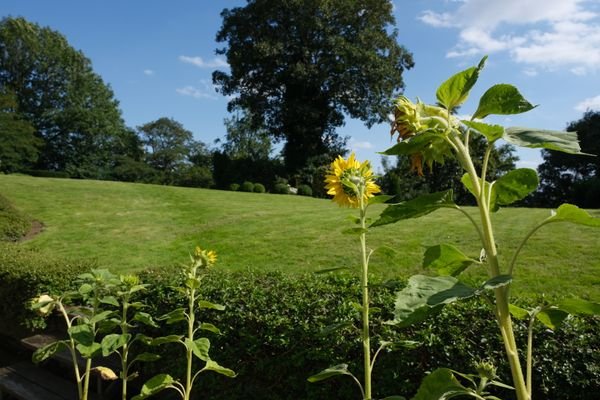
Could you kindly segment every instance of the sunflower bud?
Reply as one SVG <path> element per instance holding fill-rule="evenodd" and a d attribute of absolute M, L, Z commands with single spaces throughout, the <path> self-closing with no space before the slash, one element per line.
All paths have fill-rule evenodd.
<path fill-rule="evenodd" d="M 202 267 L 207 268 L 212 266 L 216 263 L 217 259 L 217 255 L 215 251 L 211 250 L 204 250 L 197 246 L 196 246 L 193 257 L 195 263 L 197 267 Z"/>
<path fill-rule="evenodd" d="M 497 370 L 495 366 L 489 361 L 483 361 L 483 360 L 477 363 L 476 362 L 475 368 L 478 374 L 481 378 L 487 378 L 488 380 L 492 380 L 496 378 L 497 377 L 496 370 Z"/>
<path fill-rule="evenodd" d="M 55 307 L 55 299 L 48 295 L 45 294 L 40 296 L 32 301 L 32 305 L 36 310 L 37 314 L 41 316 L 47 316 L 52 312 Z"/>
<path fill-rule="evenodd" d="M 415 135 L 423 129 L 423 127 L 420 122 L 419 107 L 404 96 L 400 96 L 396 101 L 395 105 L 394 120 L 391 132 L 392 137 L 395 133 L 399 133 L 398 141 L 409 138 Z"/>
<path fill-rule="evenodd" d="M 118 378 L 114 371 L 109 368 L 100 366 L 92 369 L 92 371 L 94 371 L 98 373 L 102 380 L 114 380 L 118 379 Z"/>

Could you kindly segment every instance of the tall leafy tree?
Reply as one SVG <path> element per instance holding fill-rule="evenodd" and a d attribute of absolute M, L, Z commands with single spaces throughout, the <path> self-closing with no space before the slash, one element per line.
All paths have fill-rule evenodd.
<path fill-rule="evenodd" d="M 0 92 L 0 171 L 9 173 L 23 170 L 31 167 L 37 160 L 41 143 L 39 139 L 35 137 L 34 132 L 35 130 L 32 125 L 21 117 L 18 112 L 16 99 L 13 94 Z"/>
<path fill-rule="evenodd" d="M 550 150 L 542 150 L 543 163 L 538 166 L 538 173 L 541 181 L 540 188 L 536 196 L 536 202 L 540 205 L 553 207 L 565 202 L 572 203 L 582 207 L 596 208 L 600 207 L 600 111 L 587 111 L 579 120 L 569 123 L 566 131 L 576 131 L 583 152 L 597 156 L 572 155 Z"/>
<path fill-rule="evenodd" d="M 184 128 L 181 123 L 173 119 L 163 117 L 138 127 L 138 129 L 142 142 L 146 149 L 146 162 L 160 174 L 160 182 L 166 184 L 177 184 L 178 176 L 191 164 L 190 155 L 202 164 L 202 157 L 205 150 L 204 145 L 194 141 L 192 132 Z"/>
<path fill-rule="evenodd" d="M 18 102 L 18 108 L 23 117 L 34 127 L 36 136 L 44 140 L 38 163 L 38 168 L 53 170 L 66 170 L 75 175 L 82 176 L 101 177 L 107 174 L 111 166 L 113 154 L 122 152 L 119 136 L 123 134 L 125 128 L 117 102 L 112 91 L 92 69 L 91 61 L 71 46 L 63 35 L 47 27 L 41 27 L 22 18 L 7 18 L 0 20 L 0 89 L 14 93 Z"/>
<path fill-rule="evenodd" d="M 239 159 L 262 160 L 269 158 L 272 150 L 272 142 L 267 130 L 258 126 L 252 122 L 252 116 L 247 113 L 239 113 L 232 117 L 225 119 L 225 125 L 227 132 L 225 140 L 222 146 L 224 153 L 232 159 Z"/>
<path fill-rule="evenodd" d="M 255 124 L 266 127 L 273 137 L 286 140 L 283 152 L 288 172 L 295 172 L 304 167 L 310 158 L 336 151 L 346 143 L 334 130 L 343 125 L 346 115 L 362 120 L 369 126 L 383 120 L 389 111 L 389 98 L 404 87 L 402 76 L 404 70 L 413 66 L 412 55 L 398 43 L 391 2 L 387 0 L 283 0 L 279 1 L 249 0 L 246 6 L 222 11 L 223 22 L 216 41 L 228 43 L 226 47 L 219 49 L 216 53 L 226 55 L 231 72 L 217 71 L 213 73 L 213 81 L 224 95 L 233 95 L 228 108 L 247 110 L 256 117 Z"/>

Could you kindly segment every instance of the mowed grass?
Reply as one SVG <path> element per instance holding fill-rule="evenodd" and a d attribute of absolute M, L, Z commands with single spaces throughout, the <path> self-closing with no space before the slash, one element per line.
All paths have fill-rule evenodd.
<path fill-rule="evenodd" d="M 282 270 L 291 274 L 340 267 L 358 268 L 359 253 L 357 237 L 340 232 L 354 226 L 348 217 L 356 214 L 355 210 L 341 209 L 328 200 L 286 195 L 260 194 L 99 181 L 52 179 L 0 174 L 0 191 L 18 208 L 44 223 L 45 230 L 33 239 L 19 245 L 49 251 L 63 256 L 94 258 L 102 266 L 117 272 L 134 271 L 149 267 L 171 266 L 185 261 L 195 245 L 216 250 L 219 256 L 218 267 L 230 270 Z M 546 226 L 536 233 L 522 252 L 515 275 L 514 292 L 521 294 L 545 294 L 551 296 L 578 296 L 600 302 L 600 230 L 562 223 Z M 457 211 L 443 209 L 424 217 L 372 229 L 368 236 L 368 246 L 376 250 L 371 259 L 371 273 L 383 279 L 402 277 L 424 272 L 421 265 L 426 246 L 449 242 L 475 258 L 481 252 L 478 238 L 469 221 Z M 531 227 L 549 215 L 550 210 L 506 208 L 494 215 L 498 246 L 503 262 L 507 263 L 521 239 Z M 487 274 L 479 267 L 472 267 L 470 277 L 483 281 Z M 384 205 L 372 206 L 371 215 L 375 219 Z M 475 216 L 476 208 L 467 208 Z M 592 211 L 598 217 L 600 212 Z"/>

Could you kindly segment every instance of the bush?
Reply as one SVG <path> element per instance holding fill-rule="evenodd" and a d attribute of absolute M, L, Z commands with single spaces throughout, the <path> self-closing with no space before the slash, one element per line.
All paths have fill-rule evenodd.
<path fill-rule="evenodd" d="M 234 191 L 238 191 L 240 189 L 240 185 L 236 183 L 232 183 L 231 185 L 230 183 L 229 190 Z"/>
<path fill-rule="evenodd" d="M 27 234 L 31 227 L 32 221 L 27 215 L 15 208 L 9 200 L 0 194 L 0 242 L 12 242 L 17 241 Z"/>
<path fill-rule="evenodd" d="M 75 261 L 51 255 L 45 252 L 40 252 L 23 248 L 16 244 L 0 243 L 0 304 L 0 332 L 19 337 L 28 328 L 44 327 L 43 320 L 29 309 L 30 300 L 40 294 L 61 293 L 73 288 L 73 280 L 79 274 L 88 271 L 96 266 L 93 261 Z"/>
<path fill-rule="evenodd" d="M 260 183 L 256 183 L 253 188 L 253 192 L 258 193 L 265 193 L 266 191 L 265 187 L 264 185 Z"/>
<path fill-rule="evenodd" d="M 197 318 L 218 326 L 224 334 L 210 336 L 213 359 L 239 373 L 234 381 L 217 375 L 202 375 L 196 389 L 209 399 L 289 399 L 357 398 L 355 383 L 347 377 L 339 377 L 316 384 L 307 383 L 306 378 L 330 366 L 347 362 L 351 371 L 361 377 L 362 348 L 355 328 L 348 327 L 328 332 L 327 328 L 336 323 L 352 321 L 358 326 L 357 314 L 352 304 L 360 298 L 358 279 L 342 275 L 321 276 L 312 274 L 295 275 L 279 273 L 226 273 L 215 271 L 203 280 L 201 291 L 204 299 L 227 306 L 225 311 L 202 310 Z M 464 302 L 446 308 L 437 316 L 421 324 L 405 329 L 397 329 L 383 323 L 391 318 L 395 291 L 403 285 L 397 282 L 384 285 L 373 284 L 372 305 L 383 310 L 373 318 L 374 347 L 382 340 L 417 340 L 420 344 L 415 350 L 401 349 L 380 355 L 374 374 L 376 398 L 394 394 L 409 396 L 414 394 L 425 375 L 438 367 L 449 367 L 462 372 L 473 373 L 473 361 L 490 357 L 498 366 L 502 381 L 510 383 L 510 374 L 496 326 L 487 303 L 476 301 Z M 596 394 L 593 389 L 600 383 L 600 319 L 572 319 L 555 333 L 547 330 L 540 324 L 536 328 L 534 364 L 539 382 L 534 383 L 534 398 L 571 399 L 593 399 Z M 151 314 L 160 315 L 183 305 L 184 301 L 173 287 L 177 287 L 182 280 L 171 271 L 147 271 L 142 277 L 143 281 L 151 284 L 147 297 Z M 161 348 L 163 359 L 159 364 L 149 364 L 146 373 L 169 372 L 177 377 L 184 367 L 179 356 L 179 346 Z M 164 326 L 160 331 L 147 332 L 153 336 L 180 333 L 181 327 Z M 526 328 L 516 321 L 518 340 L 523 346 L 526 340 Z M 511 394 L 498 392 L 500 398 L 510 398 Z"/>
<path fill-rule="evenodd" d="M 248 181 L 244 181 L 241 186 L 240 189 L 241 191 L 246 192 L 253 192 L 254 188 L 254 184 L 253 183 Z"/>
<path fill-rule="evenodd" d="M 289 188 L 287 184 L 283 183 L 276 183 L 273 189 L 273 193 L 280 194 L 289 194 Z"/>
<path fill-rule="evenodd" d="M 38 170 L 24 170 L 23 173 L 36 177 L 53 178 L 64 178 L 62 179 L 70 178 L 70 174 L 68 172 L 64 171 L 60 171 Z"/>
<path fill-rule="evenodd" d="M 311 187 L 307 185 L 303 184 L 301 185 L 299 185 L 297 189 L 297 193 L 298 195 L 307 196 L 312 196 L 313 193 Z"/>

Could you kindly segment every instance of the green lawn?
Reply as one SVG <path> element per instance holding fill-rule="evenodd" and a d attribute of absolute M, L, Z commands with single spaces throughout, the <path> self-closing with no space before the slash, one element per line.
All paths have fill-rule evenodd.
<path fill-rule="evenodd" d="M 341 234 L 342 230 L 353 226 L 347 216 L 355 214 L 354 210 L 340 209 L 330 201 L 297 196 L 245 193 L 112 182 L 39 178 L 11 175 L 0 175 L 0 191 L 18 208 L 44 223 L 45 231 L 21 246 L 45 249 L 64 256 L 96 258 L 101 266 L 117 271 L 139 270 L 146 267 L 171 265 L 186 261 L 187 254 L 196 244 L 216 250 L 219 255 L 218 267 L 233 270 L 283 270 L 291 273 L 311 271 L 342 266 L 356 267 L 359 256 L 357 237 Z M 600 301 L 600 230 L 567 224 L 552 224 L 537 232 L 523 252 L 516 271 L 514 291 L 522 293 L 532 290 L 553 295 L 575 295 Z M 420 265 L 425 247 L 445 242 L 454 244 L 469 255 L 478 256 L 480 248 L 470 222 L 457 211 L 440 210 L 425 217 L 389 226 L 374 228 L 368 236 L 368 245 L 372 248 L 388 246 L 373 253 L 371 264 L 373 274 L 386 278 L 409 275 L 422 271 Z M 495 216 L 498 248 L 504 260 L 508 259 L 527 230 L 550 213 L 547 209 L 502 209 Z M 374 218 L 384 206 L 374 206 L 371 211 Z M 474 278 L 484 279 L 484 272 L 473 270 Z"/>

